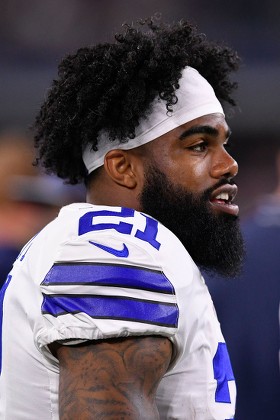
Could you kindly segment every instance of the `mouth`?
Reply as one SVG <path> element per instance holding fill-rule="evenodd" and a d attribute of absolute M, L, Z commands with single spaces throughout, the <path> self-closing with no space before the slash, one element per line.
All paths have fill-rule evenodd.
<path fill-rule="evenodd" d="M 220 187 L 213 191 L 210 198 L 210 203 L 214 211 L 218 213 L 227 213 L 234 216 L 238 216 L 239 212 L 239 206 L 233 203 L 236 196 L 238 190 L 236 185 L 227 184 Z"/>

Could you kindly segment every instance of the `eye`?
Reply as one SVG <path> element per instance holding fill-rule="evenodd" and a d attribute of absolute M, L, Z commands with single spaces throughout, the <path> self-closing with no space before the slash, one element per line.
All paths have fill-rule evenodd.
<path fill-rule="evenodd" d="M 207 148 L 208 144 L 204 141 L 203 142 L 196 144 L 192 146 L 189 146 L 188 149 L 195 152 L 205 152 Z"/>

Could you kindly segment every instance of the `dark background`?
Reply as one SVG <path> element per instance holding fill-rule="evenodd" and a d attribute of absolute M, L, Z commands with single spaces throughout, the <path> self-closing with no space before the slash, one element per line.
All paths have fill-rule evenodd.
<path fill-rule="evenodd" d="M 198 25 L 200 31 L 205 33 L 212 40 L 223 41 L 239 51 L 242 61 L 241 71 L 235 76 L 240 85 L 237 97 L 239 105 L 234 116 L 227 119 L 233 131 L 232 139 L 234 144 L 232 152 L 239 162 L 240 174 L 237 181 L 240 187 L 239 196 L 241 214 L 247 215 L 258 198 L 264 193 L 272 192 L 276 186 L 276 181 L 274 158 L 278 146 L 280 90 L 279 72 L 280 56 L 280 2 L 276 0 L 268 0 L 261 2 L 250 0 L 236 0 L 232 1 L 216 0 L 142 0 L 56 0 L 40 1 L 0 0 L 0 131 L 13 128 L 25 129 L 32 123 L 49 86 L 56 73 L 58 63 L 65 54 L 74 51 L 81 46 L 111 40 L 124 21 L 130 22 L 160 12 L 165 20 L 169 22 L 187 19 Z"/>

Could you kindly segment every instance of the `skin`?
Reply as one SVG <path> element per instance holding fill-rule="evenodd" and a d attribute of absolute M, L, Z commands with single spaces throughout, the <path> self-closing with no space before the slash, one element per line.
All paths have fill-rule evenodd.
<path fill-rule="evenodd" d="M 160 380 L 166 371 L 170 362 L 172 349 L 169 339 L 158 337 L 137 337 L 133 338 L 103 341 L 76 346 L 60 346 L 56 352 L 60 363 L 60 383 L 59 387 L 60 405 L 60 418 L 64 420 L 107 419 L 159 419 L 155 401 L 155 393 Z"/>
<path fill-rule="evenodd" d="M 238 167 L 234 159 L 230 156 L 226 149 L 229 136 L 229 129 L 222 114 L 213 114 L 208 116 L 198 118 L 189 123 L 183 125 L 153 142 L 149 144 L 154 161 L 156 165 L 161 171 L 165 173 L 172 182 L 188 189 L 190 193 L 199 194 L 203 193 L 207 189 L 212 187 L 223 177 L 233 178 L 237 173 Z"/>
<path fill-rule="evenodd" d="M 188 189 L 190 193 L 200 194 L 209 188 L 213 188 L 223 178 L 230 180 L 236 176 L 238 171 L 238 164 L 227 151 L 230 130 L 222 114 L 211 114 L 193 120 L 146 144 L 137 148 L 126 151 L 122 150 L 112 150 L 107 153 L 103 167 L 99 169 L 97 175 L 92 181 L 88 190 L 87 201 L 95 204 L 130 207 L 140 211 L 139 195 L 142 190 L 145 179 L 144 175 L 146 167 L 151 163 L 160 169 L 174 183 Z M 211 206 L 212 211 L 217 212 L 227 210 Z"/>
<path fill-rule="evenodd" d="M 55 344 L 51 349 L 58 358 L 60 365 L 60 375 L 59 396 L 60 416 L 61 420 L 80 419 L 155 419 L 159 418 L 155 402 L 155 395 L 158 384 L 168 368 L 172 357 L 172 344 L 166 337 L 148 337 L 131 337 L 122 339 L 92 342 L 75 346 L 62 346 Z M 139 199 L 145 180 L 144 173 L 149 164 L 156 165 L 173 182 L 187 188 L 191 192 L 199 194 L 209 188 L 214 187 L 223 177 L 229 180 L 237 174 L 238 166 L 234 159 L 227 153 L 226 146 L 229 135 L 229 129 L 222 114 L 212 114 L 195 119 L 177 128 L 147 144 L 131 150 L 111 150 L 105 157 L 104 166 L 96 171 L 88 185 L 87 201 L 94 204 L 130 207 L 141 211 Z M 228 211 L 225 206 L 208 203 L 213 212 Z"/>

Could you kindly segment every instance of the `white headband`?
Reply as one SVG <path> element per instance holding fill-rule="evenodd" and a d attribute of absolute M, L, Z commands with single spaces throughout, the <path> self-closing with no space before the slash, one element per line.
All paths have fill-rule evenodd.
<path fill-rule="evenodd" d="M 93 151 L 89 144 L 85 149 L 83 155 L 83 160 L 88 171 L 90 173 L 104 164 L 104 158 L 108 151 L 115 149 L 129 150 L 147 143 L 155 139 L 177 127 L 199 117 L 214 113 L 219 113 L 224 114 L 222 107 L 216 96 L 212 87 L 205 78 L 200 75 L 198 71 L 191 67 L 186 67 L 182 73 L 182 77 L 179 81 L 180 86 L 176 93 L 178 99 L 177 103 L 173 106 L 173 112 L 168 114 L 166 108 L 166 102 L 160 98 L 156 98 L 152 104 L 151 111 L 147 118 L 143 118 L 140 122 L 135 131 L 136 137 L 123 144 L 118 138 L 111 143 L 106 132 L 100 132 L 98 138 L 97 151 Z"/>

